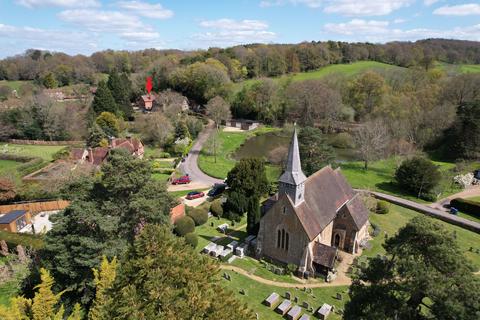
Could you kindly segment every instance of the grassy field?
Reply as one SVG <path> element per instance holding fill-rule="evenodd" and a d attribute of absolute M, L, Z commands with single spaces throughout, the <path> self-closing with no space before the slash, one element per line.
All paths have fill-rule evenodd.
<path fill-rule="evenodd" d="M 391 158 L 373 162 L 369 164 L 369 169 L 365 171 L 363 162 L 353 162 L 343 163 L 340 165 L 342 172 L 353 187 L 358 188 L 387 193 L 400 196 L 418 202 L 426 202 L 402 190 L 397 186 L 394 180 L 394 175 L 397 167 L 401 162 L 399 158 Z M 441 188 L 442 192 L 439 198 L 443 198 L 451 194 L 461 191 L 461 189 L 451 184 L 454 173 L 449 171 L 455 167 L 454 163 L 434 161 L 439 168 L 442 174 Z"/>
<path fill-rule="evenodd" d="M 0 82 L 0 86 L 5 86 L 5 85 L 9 87 L 13 90 L 17 90 L 17 92 L 22 84 L 30 83 L 33 81 L 15 81 L 5 80 L 1 80 Z"/>
<path fill-rule="evenodd" d="M 47 161 L 51 161 L 53 159 L 53 155 L 58 151 L 64 148 L 66 146 L 52 146 L 30 145 L 6 144 L 0 144 L 0 153 L 7 153 L 22 156 L 39 157 Z"/>
<path fill-rule="evenodd" d="M 17 166 L 18 166 L 22 163 L 18 162 L 9 160 L 0 160 L 0 177 L 1 175 L 10 174 L 14 174 Z"/>
<path fill-rule="evenodd" d="M 411 210 L 394 205 L 390 205 L 390 212 L 387 214 L 370 214 L 370 222 L 380 226 L 381 233 L 371 241 L 372 248 L 364 251 L 362 256 L 370 257 L 386 253 L 382 245 L 385 239 L 385 231 L 389 237 L 393 235 L 410 220 L 415 217 L 420 216 L 421 214 Z M 447 223 L 439 220 L 434 220 L 442 225 L 451 232 L 456 232 L 457 238 L 457 242 L 466 257 L 472 261 L 478 270 L 480 270 L 480 254 L 475 252 L 475 250 L 480 249 L 480 235 L 473 232 Z M 469 250 L 471 247 L 475 248 L 473 252 Z"/>
<path fill-rule="evenodd" d="M 198 164 L 200 169 L 207 174 L 214 177 L 223 179 L 234 166 L 236 162 L 230 155 L 236 150 L 250 137 L 256 134 L 260 134 L 273 131 L 279 129 L 268 127 L 262 127 L 253 131 L 247 132 L 227 132 L 221 131 L 218 136 L 218 141 L 217 158 L 215 163 L 215 157 L 204 149 L 201 152 L 198 159 Z M 277 167 L 267 165 L 267 176 L 270 181 L 276 181 L 280 173 L 280 169 Z"/>
<path fill-rule="evenodd" d="M 303 81 L 313 79 L 320 79 L 330 75 L 339 74 L 348 77 L 353 76 L 368 70 L 374 70 L 372 71 L 392 69 L 398 68 L 399 70 L 401 67 L 396 66 L 374 61 L 360 61 L 349 64 L 337 64 L 329 65 L 313 71 L 296 73 L 273 78 L 276 81 Z M 250 79 L 245 81 L 236 84 L 238 90 L 244 86 L 248 86 L 254 83 L 258 79 Z"/>
<path fill-rule="evenodd" d="M 468 64 L 454 64 L 442 63 L 438 63 L 437 62 L 436 67 L 437 68 L 448 73 L 479 73 L 480 71 L 480 65 Z"/>

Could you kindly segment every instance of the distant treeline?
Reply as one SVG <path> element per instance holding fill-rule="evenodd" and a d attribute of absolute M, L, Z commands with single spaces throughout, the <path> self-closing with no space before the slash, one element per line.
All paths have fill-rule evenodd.
<path fill-rule="evenodd" d="M 363 60 L 379 61 L 404 67 L 421 66 L 427 69 L 436 61 L 452 63 L 480 64 L 480 42 L 438 39 L 429 39 L 413 42 L 392 42 L 384 44 L 333 42 L 305 42 L 298 44 L 253 44 L 237 46 L 224 49 L 216 48 L 196 51 L 162 50 L 149 49 L 140 51 L 115 51 L 109 50 L 95 53 L 88 57 L 83 55 L 70 56 L 63 53 L 57 53 L 30 49 L 21 55 L 0 60 L 0 80 L 36 80 L 42 83 L 46 81 L 50 86 L 52 81 L 59 86 L 80 82 L 87 83 L 95 83 L 95 73 L 107 73 L 114 69 L 120 72 L 137 73 L 145 71 L 167 58 L 173 66 L 184 66 L 214 58 L 220 61 L 228 70 L 228 75 L 232 81 L 240 81 L 244 79 L 266 76 L 276 76 L 288 73 L 313 70 L 330 64 L 347 63 Z"/>

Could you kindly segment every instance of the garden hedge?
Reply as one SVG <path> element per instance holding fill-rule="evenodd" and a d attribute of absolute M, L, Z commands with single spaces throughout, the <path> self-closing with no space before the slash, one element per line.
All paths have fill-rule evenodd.
<path fill-rule="evenodd" d="M 196 208 L 192 210 L 188 214 L 193 220 L 194 221 L 196 226 L 198 226 L 202 225 L 206 223 L 208 219 L 208 214 L 207 210 L 200 208 Z"/>
<path fill-rule="evenodd" d="M 217 217 L 222 217 L 223 215 L 223 209 L 222 204 L 220 199 L 216 199 L 218 200 L 215 200 L 211 203 L 210 210 L 212 214 L 213 215 Z"/>
<path fill-rule="evenodd" d="M 480 218 L 480 202 L 478 202 L 466 199 L 458 198 L 456 198 L 452 200 L 451 199 L 450 206 L 455 208 L 463 212 Z"/>
<path fill-rule="evenodd" d="M 377 202 L 376 209 L 376 213 L 381 214 L 387 214 L 389 211 L 389 204 L 385 201 L 381 200 Z"/>
<path fill-rule="evenodd" d="M 198 238 L 197 234 L 193 233 L 189 233 L 185 235 L 185 239 L 186 243 L 190 245 L 194 248 L 196 248 L 198 244 Z"/>
<path fill-rule="evenodd" d="M 180 236 L 185 236 L 186 234 L 194 232 L 195 228 L 195 224 L 193 219 L 192 218 L 188 216 L 181 217 L 183 218 L 178 219 L 176 223 L 175 224 L 175 232 Z"/>

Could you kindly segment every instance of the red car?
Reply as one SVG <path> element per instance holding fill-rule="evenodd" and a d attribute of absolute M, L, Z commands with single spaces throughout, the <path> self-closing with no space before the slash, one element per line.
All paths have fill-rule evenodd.
<path fill-rule="evenodd" d="M 204 192 L 194 191 L 190 192 L 189 192 L 186 197 L 187 200 L 191 200 L 201 198 L 205 196 Z"/>
<path fill-rule="evenodd" d="M 173 180 L 172 183 L 173 185 L 184 184 L 189 184 L 191 181 L 190 177 L 187 175 L 185 176 L 183 176 L 179 178 Z"/>

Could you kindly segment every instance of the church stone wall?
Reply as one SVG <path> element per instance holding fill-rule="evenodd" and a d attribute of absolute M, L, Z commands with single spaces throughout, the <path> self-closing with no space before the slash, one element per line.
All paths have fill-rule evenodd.
<path fill-rule="evenodd" d="M 274 205 L 262 219 L 264 224 L 263 232 L 262 255 L 286 264 L 291 263 L 297 265 L 297 266 L 302 264 L 302 258 L 305 248 L 309 242 L 308 238 L 301 223 L 297 217 L 291 204 L 287 197 L 284 194 Z M 284 229 L 289 235 L 289 246 L 288 250 L 277 247 L 277 231 Z"/>

